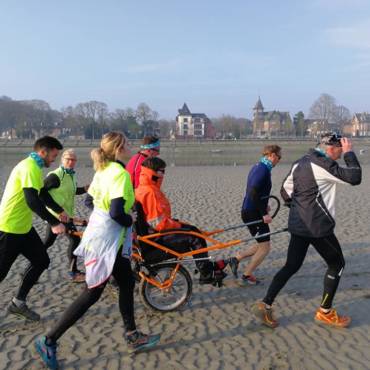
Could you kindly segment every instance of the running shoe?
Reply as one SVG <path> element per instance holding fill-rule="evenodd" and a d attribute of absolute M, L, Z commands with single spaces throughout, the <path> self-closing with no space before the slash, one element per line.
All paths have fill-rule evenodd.
<path fill-rule="evenodd" d="M 70 271 L 69 273 L 68 271 L 69 279 L 70 281 L 74 283 L 81 283 L 85 282 L 85 273 L 78 271 Z"/>
<path fill-rule="evenodd" d="M 267 310 L 266 306 L 264 302 L 258 302 L 253 305 L 252 304 L 251 310 L 252 312 L 255 316 L 262 324 L 271 328 L 275 328 L 279 325 L 278 321 L 274 318 L 272 308 L 268 309 Z"/>
<path fill-rule="evenodd" d="M 159 334 L 155 335 L 150 335 L 144 334 L 139 331 L 135 331 L 134 333 L 130 335 L 126 335 L 126 339 L 129 353 L 135 353 L 142 350 L 148 349 L 154 346 L 158 343 L 160 339 L 160 335 Z"/>
<path fill-rule="evenodd" d="M 43 336 L 35 340 L 35 347 L 41 358 L 48 368 L 54 370 L 58 369 L 58 363 L 56 355 L 57 344 L 51 345 L 47 345 L 46 342 L 46 336 Z"/>
<path fill-rule="evenodd" d="M 246 285 L 257 285 L 261 283 L 262 282 L 253 275 L 244 275 L 243 273 L 241 280 L 241 285 L 245 286 Z"/>
<path fill-rule="evenodd" d="M 39 321 L 41 316 L 34 311 L 29 308 L 25 302 L 18 306 L 12 301 L 11 301 L 7 308 L 8 313 L 10 313 L 26 319 L 32 321 Z"/>
<path fill-rule="evenodd" d="M 315 322 L 319 324 L 322 324 L 330 326 L 344 328 L 349 326 L 351 322 L 351 318 L 348 316 L 339 316 L 336 311 L 335 309 L 331 309 L 328 313 L 324 313 L 320 308 L 316 311 L 315 318 Z"/>
<path fill-rule="evenodd" d="M 238 274 L 239 260 L 235 257 L 231 257 L 228 262 L 228 263 L 233 274 L 236 279 L 238 278 Z"/>

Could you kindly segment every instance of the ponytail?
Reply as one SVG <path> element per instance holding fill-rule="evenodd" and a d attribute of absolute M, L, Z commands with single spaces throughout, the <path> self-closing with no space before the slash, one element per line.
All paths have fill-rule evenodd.
<path fill-rule="evenodd" d="M 104 169 L 107 165 L 109 161 L 113 161 L 115 160 L 117 150 L 126 143 L 126 138 L 123 133 L 111 131 L 104 135 L 103 136 L 100 144 L 100 148 L 93 149 L 91 152 L 91 158 L 93 161 L 95 171 L 99 171 Z"/>
<path fill-rule="evenodd" d="M 96 148 L 91 151 L 91 159 L 92 159 L 95 171 L 103 170 L 106 165 L 107 159 L 105 156 L 104 151 L 100 148 Z"/>

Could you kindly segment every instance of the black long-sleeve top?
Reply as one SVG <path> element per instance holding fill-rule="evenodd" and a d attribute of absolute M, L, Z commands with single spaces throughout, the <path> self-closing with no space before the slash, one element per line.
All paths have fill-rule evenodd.
<path fill-rule="evenodd" d="M 53 226 L 57 225 L 61 222 L 55 217 L 46 209 L 45 204 L 54 210 L 59 213 L 63 211 L 53 200 L 48 192 L 43 188 L 40 192 L 40 197 L 36 189 L 32 188 L 24 188 L 23 190 L 25 197 L 26 202 L 29 208 L 41 218 L 46 221 Z M 46 194 L 49 194 L 50 199 L 48 198 Z M 41 194 L 44 195 L 43 199 Z M 59 209 L 56 208 L 59 207 Z"/>

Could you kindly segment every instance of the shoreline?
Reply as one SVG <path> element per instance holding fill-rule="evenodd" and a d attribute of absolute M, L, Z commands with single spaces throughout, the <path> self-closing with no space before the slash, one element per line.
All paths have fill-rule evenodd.
<path fill-rule="evenodd" d="M 162 141 L 161 146 L 161 158 L 165 160 L 168 166 L 184 167 L 195 166 L 242 166 L 254 164 L 259 160 L 263 146 L 267 144 L 278 143 L 282 148 L 282 164 L 291 164 L 305 153 L 310 148 L 315 147 L 316 141 L 264 141 L 221 141 L 196 143 Z M 19 146 L 9 147 L 0 145 L 0 168 L 5 165 L 12 166 L 22 159 L 32 150 L 30 141 L 30 146 Z M 64 148 L 74 148 L 79 159 L 79 165 L 91 167 L 92 163 L 90 157 L 90 153 L 93 148 L 99 146 L 99 142 L 94 142 L 93 146 L 74 146 L 72 142 L 63 142 Z M 370 164 L 370 140 L 364 139 L 359 141 L 354 141 L 354 149 L 362 164 Z M 130 146 L 132 154 L 136 153 L 139 149 L 140 141 L 130 142 Z"/>

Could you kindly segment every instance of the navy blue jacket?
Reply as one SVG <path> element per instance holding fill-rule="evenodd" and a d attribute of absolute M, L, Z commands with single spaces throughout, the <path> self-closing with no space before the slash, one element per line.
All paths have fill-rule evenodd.
<path fill-rule="evenodd" d="M 267 214 L 268 198 L 270 194 L 272 186 L 271 177 L 271 172 L 268 167 L 264 164 L 260 162 L 254 165 L 248 174 L 247 183 L 246 193 L 243 202 L 242 209 L 242 213 L 255 213 L 256 215 L 263 216 Z"/>

